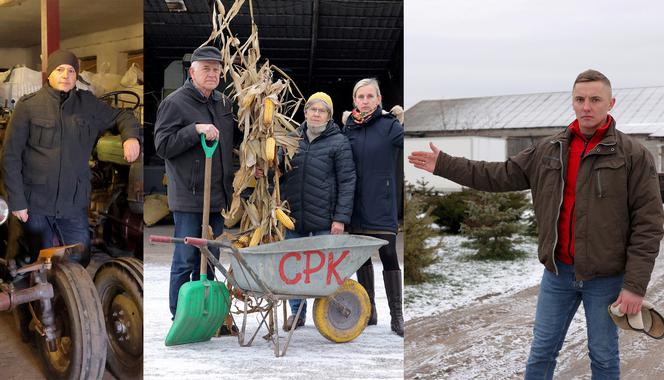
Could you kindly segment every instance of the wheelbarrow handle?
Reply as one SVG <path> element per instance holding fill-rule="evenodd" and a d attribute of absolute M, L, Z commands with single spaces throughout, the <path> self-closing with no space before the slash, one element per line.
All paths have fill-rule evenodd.
<path fill-rule="evenodd" d="M 199 248 L 202 247 L 208 247 L 229 248 L 233 248 L 231 243 L 223 239 L 222 241 L 216 240 L 211 240 L 193 237 L 185 237 L 184 242 L 185 244 L 194 246 Z"/>
<path fill-rule="evenodd" d="M 214 242 L 215 241 L 201 238 L 191 237 L 185 237 L 184 239 L 184 243 L 188 245 L 191 245 L 198 248 L 205 247 L 219 247 L 219 245 L 210 244 Z"/>
<path fill-rule="evenodd" d="M 170 243 L 174 244 L 179 243 L 183 244 L 185 243 L 185 239 L 181 238 L 177 238 L 168 236 L 156 235 L 150 235 L 149 239 L 150 243 Z"/>

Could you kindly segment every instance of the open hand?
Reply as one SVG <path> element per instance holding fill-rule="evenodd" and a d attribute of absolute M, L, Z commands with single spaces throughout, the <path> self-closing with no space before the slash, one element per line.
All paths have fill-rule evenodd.
<path fill-rule="evenodd" d="M 433 173 L 440 150 L 432 143 L 430 141 L 429 145 L 432 152 L 418 151 L 412 152 L 408 157 L 408 161 L 417 168 Z"/>

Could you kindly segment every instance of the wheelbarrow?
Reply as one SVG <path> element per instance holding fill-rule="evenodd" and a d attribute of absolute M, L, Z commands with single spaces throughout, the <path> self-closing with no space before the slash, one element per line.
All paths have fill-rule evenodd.
<path fill-rule="evenodd" d="M 315 298 L 313 313 L 316 328 L 325 338 L 338 343 L 349 342 L 359 336 L 367 325 L 370 314 L 370 301 L 365 289 L 357 282 L 349 278 L 380 246 L 387 244 L 385 240 L 360 235 L 329 235 L 298 238 L 252 247 L 238 249 L 226 240 L 207 240 L 193 237 L 179 238 L 151 235 L 150 242 L 181 243 L 196 246 L 233 286 L 244 292 L 245 304 L 242 324 L 238 339 L 240 346 L 250 346 L 263 325 L 269 328 L 268 316 L 272 319 L 274 332 L 279 330 L 277 307 L 280 301 L 291 299 Z M 262 298 L 268 302 L 267 312 L 261 314 L 260 324 L 250 339 L 246 340 L 248 297 Z M 273 344 L 275 356 L 280 357 L 285 355 L 294 331 L 294 325 L 288 333 L 282 350 L 280 350 L 279 333 L 268 334 Z M 230 254 L 232 276 L 211 253 L 208 247 L 219 247 L 222 252 Z M 304 303 L 301 303 L 295 317 L 297 321 L 301 313 Z"/>

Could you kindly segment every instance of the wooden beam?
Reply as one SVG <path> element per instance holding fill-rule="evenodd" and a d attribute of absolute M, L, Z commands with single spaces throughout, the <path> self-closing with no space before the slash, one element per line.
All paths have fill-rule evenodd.
<path fill-rule="evenodd" d="M 49 73 L 46 73 L 48 62 L 48 58 L 49 54 L 56 50 L 58 50 L 60 46 L 60 27 L 59 4 L 59 0 L 41 0 L 41 45 L 42 71 L 46 77 Z"/>
<path fill-rule="evenodd" d="M 315 56 L 315 52 L 317 47 L 318 39 L 318 28 L 320 8 L 320 0 L 314 0 L 313 4 L 312 15 L 310 51 L 308 73 L 307 92 L 308 93 L 304 95 L 308 97 L 312 90 L 311 85 L 313 75 L 313 71 Z"/>

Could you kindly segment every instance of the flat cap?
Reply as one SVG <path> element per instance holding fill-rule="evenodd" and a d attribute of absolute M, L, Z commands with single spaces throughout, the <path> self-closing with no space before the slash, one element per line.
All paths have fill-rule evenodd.
<path fill-rule="evenodd" d="M 191 62 L 198 61 L 215 61 L 222 62 L 221 52 L 216 47 L 212 46 L 204 46 L 196 49 L 193 53 L 191 57 Z"/>

